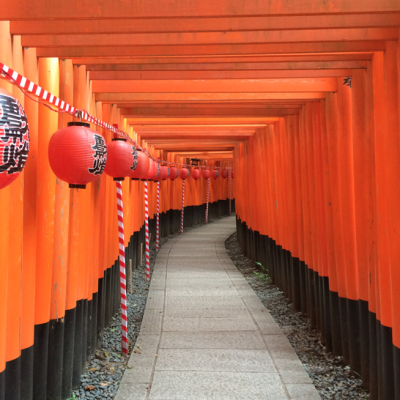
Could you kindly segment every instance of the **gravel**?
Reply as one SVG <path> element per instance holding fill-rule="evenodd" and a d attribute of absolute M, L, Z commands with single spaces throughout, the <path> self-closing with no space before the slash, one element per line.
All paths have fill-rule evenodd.
<path fill-rule="evenodd" d="M 146 271 L 145 263 L 132 271 L 133 294 L 127 293 L 128 323 L 129 353 L 128 357 L 121 354 L 121 326 L 120 311 L 115 314 L 109 326 L 104 329 L 98 341 L 98 347 L 95 353 L 88 362 L 85 373 L 81 377 L 81 383 L 80 387 L 73 391 L 72 397 L 68 400 L 97 399 L 114 399 L 117 393 L 119 385 L 125 371 L 131 353 L 135 346 L 137 338 L 139 334 L 147 299 L 150 282 L 145 281 Z M 156 257 L 155 242 L 150 246 L 150 260 L 151 276 L 153 271 Z M 160 246 L 170 239 L 180 235 L 176 233 L 164 238 L 160 237 Z M 204 224 L 198 224 L 186 229 L 185 227 L 184 232 L 194 229 Z M 214 221 L 209 219 L 209 223 Z"/>
<path fill-rule="evenodd" d="M 307 372 L 312 380 L 322 399 L 348 399 L 365 400 L 370 398 L 368 391 L 362 387 L 362 383 L 357 373 L 351 370 L 349 366 L 345 365 L 342 357 L 337 357 L 327 352 L 320 340 L 320 335 L 316 330 L 311 328 L 306 316 L 294 310 L 290 302 L 278 287 L 272 284 L 265 273 L 260 273 L 253 262 L 244 255 L 237 241 L 237 236 L 235 232 L 226 242 L 226 248 L 229 255 L 236 266 L 243 275 L 278 324 L 287 336 Z"/>

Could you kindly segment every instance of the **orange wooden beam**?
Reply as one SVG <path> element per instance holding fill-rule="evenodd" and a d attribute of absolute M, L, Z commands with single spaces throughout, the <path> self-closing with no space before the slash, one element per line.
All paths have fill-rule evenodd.
<path fill-rule="evenodd" d="M 190 151 L 186 152 L 177 150 L 175 151 L 167 150 L 170 154 L 172 151 L 175 155 L 187 158 L 201 157 L 201 159 L 214 160 L 233 160 L 233 155 L 232 151 L 224 152 L 216 152 L 208 150 L 200 151 Z"/>
<path fill-rule="evenodd" d="M 184 80 L 132 81 L 127 80 L 113 81 L 92 81 L 92 87 L 93 93 L 109 92 L 129 93 L 205 93 L 276 93 L 317 92 L 333 92 L 337 91 L 337 83 L 336 79 L 330 78 L 318 78 L 314 79 L 283 79 L 279 80 L 269 79 L 247 80 L 193 80 L 189 82 Z"/>
<path fill-rule="evenodd" d="M 150 108 L 159 109 L 168 108 L 172 110 L 189 109 L 197 109 L 208 108 L 212 107 L 213 109 L 224 108 L 242 108 L 271 110 L 272 109 L 282 109 L 286 108 L 295 109 L 301 109 L 303 102 L 299 101 L 297 102 L 293 102 L 288 103 L 263 103 L 251 102 L 247 103 L 235 102 L 228 103 L 222 102 L 213 102 L 211 105 L 209 102 L 195 103 L 152 103 Z M 141 103 L 121 103 L 121 105 L 117 104 L 118 108 L 125 108 L 146 107 Z"/>
<path fill-rule="evenodd" d="M 266 99 L 244 100 L 200 100 L 194 101 L 187 98 L 185 102 L 181 101 L 170 100 L 169 102 L 154 100 L 153 101 L 147 100 L 142 100 L 132 101 L 126 100 L 112 101 L 112 103 L 117 105 L 118 107 L 143 106 L 149 105 L 154 106 L 161 104 L 167 104 L 172 107 L 176 105 L 183 105 L 189 107 L 200 105 L 204 107 L 209 107 L 210 105 L 218 107 L 221 106 L 234 106 L 238 104 L 244 107 L 265 107 L 267 108 L 271 106 L 278 107 L 284 105 L 290 108 L 291 105 L 303 105 L 309 102 L 313 102 L 316 100 L 311 98 L 312 99 Z M 109 103 L 107 99 L 104 103 Z M 100 96 L 102 94 L 96 94 Z"/>
<path fill-rule="evenodd" d="M 120 71 L 116 72 L 112 71 L 101 71 L 89 72 L 89 76 L 91 80 L 155 80 L 194 80 L 204 79 L 208 80 L 213 79 L 261 79 L 298 78 L 339 77 L 352 75 L 352 69 L 328 69 L 300 70 L 291 70 L 237 71 Z"/>
<path fill-rule="evenodd" d="M 205 149 L 220 150 L 228 151 L 232 149 L 236 144 L 244 142 L 238 139 L 234 140 L 228 140 L 221 140 L 194 142 L 189 143 L 177 140 L 173 141 L 161 140 L 150 140 L 146 142 L 150 144 L 156 146 L 163 146 L 164 149 L 172 149 L 170 148 L 179 149 L 184 151 L 193 150 L 201 150 Z"/>
<path fill-rule="evenodd" d="M 198 152 L 206 150 L 210 151 L 211 150 L 216 151 L 214 150 L 223 151 L 229 151 L 229 152 L 233 150 L 236 144 L 232 143 L 231 145 L 214 143 L 197 143 L 199 144 L 192 143 L 184 144 L 178 142 L 176 143 L 154 144 L 152 145 L 157 149 L 162 149 L 172 151 L 184 151 L 185 153 L 191 150 Z"/>
<path fill-rule="evenodd" d="M 115 47 L 136 46 L 153 46 L 198 45 L 229 44 L 283 43 L 328 42 L 343 41 L 347 42 L 351 41 L 394 40 L 398 39 L 399 34 L 398 28 L 365 28 L 361 29 L 336 29 L 314 30 L 276 31 L 245 31 L 211 32 L 155 33 L 133 34 L 57 35 L 31 35 L 22 37 L 22 47 L 88 47 L 111 46 Z"/>
<path fill-rule="evenodd" d="M 333 61 L 363 61 L 372 59 L 373 53 L 369 52 L 348 52 L 346 53 L 299 54 L 263 55 L 237 55 L 215 56 L 195 56 L 190 57 L 184 56 L 154 57 L 138 58 L 126 57 L 122 58 L 118 57 L 84 57 L 72 59 L 73 64 L 86 65 L 86 70 L 91 71 L 102 70 L 106 71 L 131 70 L 152 70 L 165 69 L 162 64 L 172 65 L 193 64 L 199 63 L 204 64 L 210 63 L 214 64 L 221 63 L 267 63 L 290 62 Z"/>
<path fill-rule="evenodd" d="M 167 125 L 155 124 L 150 123 L 141 125 L 135 124 L 136 120 L 131 124 L 128 120 L 128 124 L 137 132 L 145 132 L 155 130 L 170 130 L 175 131 L 189 129 L 193 131 L 195 130 L 204 131 L 213 131 L 233 129 L 246 130 L 253 130 L 265 127 L 265 123 L 248 123 L 250 122 L 242 123 L 226 123 L 228 122 L 220 123 L 189 124 L 183 123 L 174 125 L 174 124 Z M 279 118 L 268 118 L 268 123 L 274 123 L 279 121 Z"/>
<path fill-rule="evenodd" d="M 192 158 L 196 157 L 197 158 L 206 159 L 209 161 L 213 160 L 224 161 L 232 161 L 233 159 L 233 153 L 232 151 L 233 149 L 226 153 L 214 152 L 209 150 L 199 151 L 183 152 L 178 149 L 176 149 L 176 151 L 167 149 L 166 151 L 173 153 L 178 156 L 185 158 Z"/>
<path fill-rule="evenodd" d="M 221 62 L 211 62 L 181 63 L 183 62 L 157 64 L 153 63 L 130 64 L 110 65 L 97 65 L 86 67 L 93 79 L 102 79 L 101 76 L 108 76 L 104 73 L 115 73 L 116 79 L 120 79 L 121 73 L 134 72 L 156 72 L 177 71 L 181 72 L 196 71 L 237 71 L 256 70 L 260 71 L 271 70 L 303 70 L 326 69 L 351 69 L 366 68 L 369 60 L 373 57 L 370 55 L 362 55 L 368 59 L 358 60 L 331 60 L 323 59 L 316 61 L 297 61 L 295 57 L 291 58 L 287 57 L 280 57 L 282 61 L 256 62 L 251 62 L 235 60 L 232 62 L 225 61 Z M 336 55 L 332 57 L 340 58 L 341 55 Z"/>
<path fill-rule="evenodd" d="M 241 100 L 247 100 L 251 101 L 258 100 L 273 100 L 282 99 L 286 100 L 295 99 L 325 99 L 325 92 L 304 92 L 302 93 L 96 93 L 96 101 L 101 101 L 105 103 L 114 103 L 125 100 L 130 101 L 144 100 L 153 101 L 193 101 L 232 100 L 236 101 Z"/>
<path fill-rule="evenodd" d="M 11 34 L 18 35 L 33 35 L 42 34 L 46 35 L 73 34 L 111 34 L 173 32 L 208 32 L 213 31 L 217 32 L 258 30 L 317 29 L 344 28 L 387 27 L 400 26 L 400 14 L 384 13 L 382 14 L 361 14 L 355 15 L 349 14 L 316 16 L 308 15 L 306 19 L 302 16 L 261 16 L 257 17 L 203 18 L 194 18 L 162 19 L 157 18 L 141 19 L 117 19 L 109 23 L 96 19 L 73 20 L 67 19 L 55 20 L 12 21 L 11 26 Z"/>
<path fill-rule="evenodd" d="M 175 151 L 171 150 L 165 150 L 170 153 L 174 153 L 174 155 L 178 157 L 182 157 L 183 159 L 190 158 L 199 158 L 203 160 L 207 160 L 207 162 L 214 161 L 222 161 L 229 162 L 233 161 L 233 151 L 230 151 L 229 154 L 224 154 L 214 153 L 213 151 L 207 150 L 201 152 L 197 151 L 190 152 L 186 153 L 180 152 L 179 150 Z"/>
<path fill-rule="evenodd" d="M 231 150 L 220 150 L 222 149 L 214 150 L 192 150 L 188 151 L 186 150 L 178 149 L 174 152 L 180 155 L 193 155 L 197 154 L 206 155 L 210 155 L 214 157 L 221 156 L 228 156 L 228 157 L 233 155 Z M 171 152 L 170 149 L 169 152 Z"/>
<path fill-rule="evenodd" d="M 185 142 L 181 140 L 177 139 L 172 140 L 163 138 L 155 139 L 150 139 L 146 142 L 154 145 L 173 146 L 186 150 L 189 146 L 193 146 L 190 148 L 197 148 L 208 147 L 208 146 L 212 148 L 231 147 L 236 143 L 240 143 L 244 140 L 236 138 L 234 139 L 220 138 L 217 137 L 213 138 L 205 138 L 201 140 L 193 142 Z"/>
<path fill-rule="evenodd" d="M 228 161 L 228 162 L 233 160 L 233 150 L 228 151 L 230 152 L 223 153 L 215 152 L 211 150 L 198 151 L 184 152 L 177 150 L 178 151 L 169 150 L 165 150 L 172 153 L 173 153 L 178 156 L 185 158 L 199 158 L 203 160 L 205 159 L 208 161 L 214 160 L 223 161 Z"/>
<path fill-rule="evenodd" d="M 216 126 L 225 125 L 235 125 L 258 124 L 266 124 L 278 121 L 279 119 L 276 117 L 214 117 L 190 118 L 192 117 L 176 118 L 171 117 L 169 118 L 137 118 L 133 119 L 131 118 L 127 118 L 127 123 L 133 125 L 152 125 L 156 123 L 160 125 L 181 125 L 179 124 L 188 125 L 192 124 L 195 125 L 218 125 Z"/>
<path fill-rule="evenodd" d="M 120 47 L 116 46 L 70 47 L 59 47 L 37 48 L 37 57 L 57 57 L 61 58 L 92 57 L 153 56 L 157 57 L 175 55 L 215 55 L 250 54 L 248 55 L 263 54 L 314 53 L 351 52 L 363 52 L 384 51 L 386 47 L 385 40 L 379 41 L 358 41 L 346 42 L 342 41 L 330 42 L 299 43 L 295 46 L 291 43 L 257 44 L 227 44 L 223 45 L 219 44 L 202 45 L 160 46 L 134 46 Z"/>
<path fill-rule="evenodd" d="M 181 131 L 183 132 L 172 132 L 165 131 L 161 132 L 156 132 L 158 133 L 150 132 L 141 132 L 141 139 L 147 139 L 162 138 L 166 137 L 175 139 L 196 138 L 199 136 L 199 132 Z M 245 133 L 232 131 L 227 132 L 223 131 L 219 131 L 210 133 L 209 131 L 202 131 L 201 135 L 208 138 L 213 137 L 213 135 L 218 135 L 218 137 L 225 137 L 231 139 L 231 138 L 240 139 L 245 139 L 249 137 L 254 135 L 254 131 Z"/>
<path fill-rule="evenodd" d="M 170 125 L 166 126 L 156 127 L 147 126 L 146 129 L 140 129 L 140 127 L 136 127 L 135 132 L 139 133 L 142 138 L 149 137 L 177 137 L 194 136 L 198 135 L 200 131 L 204 132 L 204 135 L 208 136 L 212 136 L 217 135 L 230 137 L 239 136 L 237 137 L 248 136 L 253 136 L 257 128 L 244 128 L 240 126 L 235 126 L 230 128 L 226 128 L 219 126 L 213 128 L 209 128 L 209 126 L 188 126 L 179 130 Z"/>
<path fill-rule="evenodd" d="M 140 107 L 135 107 L 133 108 L 121 108 L 120 110 L 122 115 L 126 118 L 140 118 L 147 117 L 152 118 L 175 117 L 213 117 L 220 116 L 224 117 L 233 116 L 239 117 L 244 116 L 253 116 L 257 117 L 293 115 L 300 113 L 298 108 L 291 109 L 289 108 L 278 109 L 280 108 L 272 109 L 224 108 L 202 108 L 198 109 L 194 108 L 190 109 L 164 108 Z"/>
<path fill-rule="evenodd" d="M 7 7 L 0 7 L 0 20 L 15 20 L 80 19 L 144 18 L 205 17 L 233 17 L 271 15 L 319 15 L 323 18 L 324 14 L 384 13 L 400 12 L 400 2 L 391 0 L 381 0 L 377 1 L 371 0 L 335 0 L 328 2 L 321 0 L 304 0 L 297 2 L 290 0 L 266 0 L 262 2 L 254 1 L 243 1 L 232 4 L 232 0 L 218 0 L 199 2 L 194 2 L 190 0 L 173 0 L 160 2 L 156 0 L 133 0 L 129 1 L 121 0 L 95 2 L 91 0 L 71 0 L 67 2 L 53 2 L 50 7 L 48 0 L 14 0 L 7 3 Z"/>
<path fill-rule="evenodd" d="M 142 135 L 153 134 L 175 134 L 179 135 L 181 131 L 182 132 L 190 132 L 197 135 L 199 131 L 204 131 L 211 135 L 221 132 L 221 134 L 226 133 L 234 133 L 234 132 L 252 135 L 259 126 L 260 125 L 250 125 L 246 126 L 238 125 L 223 126 L 223 125 L 214 126 L 206 125 L 208 126 L 185 125 L 169 125 L 165 126 L 159 125 L 150 125 L 140 126 L 133 124 L 130 125 L 137 133 L 139 133 Z"/>

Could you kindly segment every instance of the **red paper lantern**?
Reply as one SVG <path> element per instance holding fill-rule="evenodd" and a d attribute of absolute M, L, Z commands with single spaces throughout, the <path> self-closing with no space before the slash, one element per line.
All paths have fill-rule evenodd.
<path fill-rule="evenodd" d="M 208 169 L 203 169 L 202 171 L 202 175 L 204 179 L 209 179 L 211 175 L 211 171 Z"/>
<path fill-rule="evenodd" d="M 149 167 L 147 172 L 142 179 L 143 180 L 153 180 L 155 174 L 156 164 L 152 159 L 148 157 L 149 159 Z"/>
<path fill-rule="evenodd" d="M 136 165 L 135 167 L 135 162 L 132 167 L 133 171 L 130 176 L 132 180 L 136 180 L 143 179 L 143 177 L 147 174 L 150 167 L 150 160 L 148 156 L 144 153 L 141 150 L 137 149 L 137 158 Z"/>
<path fill-rule="evenodd" d="M 180 169 L 179 173 L 179 177 L 183 180 L 187 179 L 189 176 L 189 170 L 187 168 L 183 168 L 181 169 Z"/>
<path fill-rule="evenodd" d="M 201 170 L 197 168 L 196 169 L 192 169 L 191 174 L 192 178 L 195 178 L 193 179 L 198 180 L 201 176 Z"/>
<path fill-rule="evenodd" d="M 102 135 L 91 129 L 89 123 L 77 122 L 69 122 L 66 128 L 61 129 L 54 133 L 50 140 L 48 148 L 48 155 L 50 166 L 57 177 L 62 180 L 69 183 L 69 188 L 80 188 L 84 189 L 88 183 L 92 182 L 103 173 L 107 160 L 107 148 L 106 143 Z"/>
<path fill-rule="evenodd" d="M 179 177 L 179 169 L 178 169 L 175 167 L 171 167 L 170 170 L 170 175 L 169 177 L 172 181 Z"/>
<path fill-rule="evenodd" d="M 161 167 L 163 175 L 162 178 L 162 180 L 165 180 L 170 177 L 170 168 L 166 166 L 163 166 Z"/>
<path fill-rule="evenodd" d="M 126 139 L 120 138 L 114 138 L 111 142 L 107 144 L 107 163 L 104 171 L 116 181 L 124 180 L 125 177 L 130 177 L 137 165 L 138 156 L 136 148 L 131 144 L 126 141 Z"/>
<path fill-rule="evenodd" d="M 161 166 L 159 162 L 155 162 L 155 168 L 153 178 L 154 181 L 157 182 L 161 181 L 163 177 L 163 171 Z"/>
<path fill-rule="evenodd" d="M 232 169 L 231 174 L 231 178 L 234 179 L 234 172 Z"/>
<path fill-rule="evenodd" d="M 220 174 L 219 175 L 219 170 L 213 169 L 215 170 L 212 170 L 211 174 L 213 179 L 217 179 L 218 178 Z"/>
<path fill-rule="evenodd" d="M 221 177 L 224 179 L 226 179 L 228 175 L 228 172 L 226 170 L 222 170 L 221 173 Z"/>
<path fill-rule="evenodd" d="M 0 190 L 13 182 L 19 176 L 23 169 L 27 160 L 30 146 L 29 129 L 27 118 L 23 108 L 19 102 L 12 94 L 5 90 L 0 88 Z"/>

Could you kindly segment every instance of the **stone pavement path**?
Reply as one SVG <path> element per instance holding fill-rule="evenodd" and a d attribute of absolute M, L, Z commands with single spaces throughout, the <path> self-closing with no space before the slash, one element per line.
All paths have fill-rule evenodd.
<path fill-rule="evenodd" d="M 191 231 L 164 244 L 157 257 L 142 326 L 136 347 L 141 354 L 133 352 L 122 380 L 116 400 L 272 400 L 301 399 L 314 400 L 321 399 L 286 337 L 241 274 L 233 264 L 225 250 L 225 241 L 235 230 L 235 217 L 229 217 Z"/>

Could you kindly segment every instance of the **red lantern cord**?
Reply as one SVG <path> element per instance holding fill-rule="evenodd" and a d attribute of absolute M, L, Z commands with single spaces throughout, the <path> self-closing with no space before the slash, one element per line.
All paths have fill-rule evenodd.
<path fill-rule="evenodd" d="M 85 109 L 76 109 L 50 93 L 10 68 L 4 64 L 0 62 L 0 77 L 6 78 L 20 89 L 23 94 L 27 96 L 30 100 L 43 105 L 55 112 L 60 113 L 66 112 L 74 116 L 85 120 L 104 129 L 108 130 L 124 138 L 133 144 L 136 148 L 141 150 L 154 161 L 158 163 L 164 163 L 168 165 L 177 165 L 183 167 L 192 167 L 188 164 L 181 164 L 157 159 L 144 149 L 127 134 L 123 131 L 119 130 L 107 123 L 90 115 Z M 28 87 L 28 91 L 39 97 L 39 96 L 62 110 L 57 110 L 46 103 L 31 97 L 23 88 Z M 208 168 L 208 166 L 198 166 L 198 168 Z M 221 167 L 215 167 L 221 170 L 224 169 Z"/>

